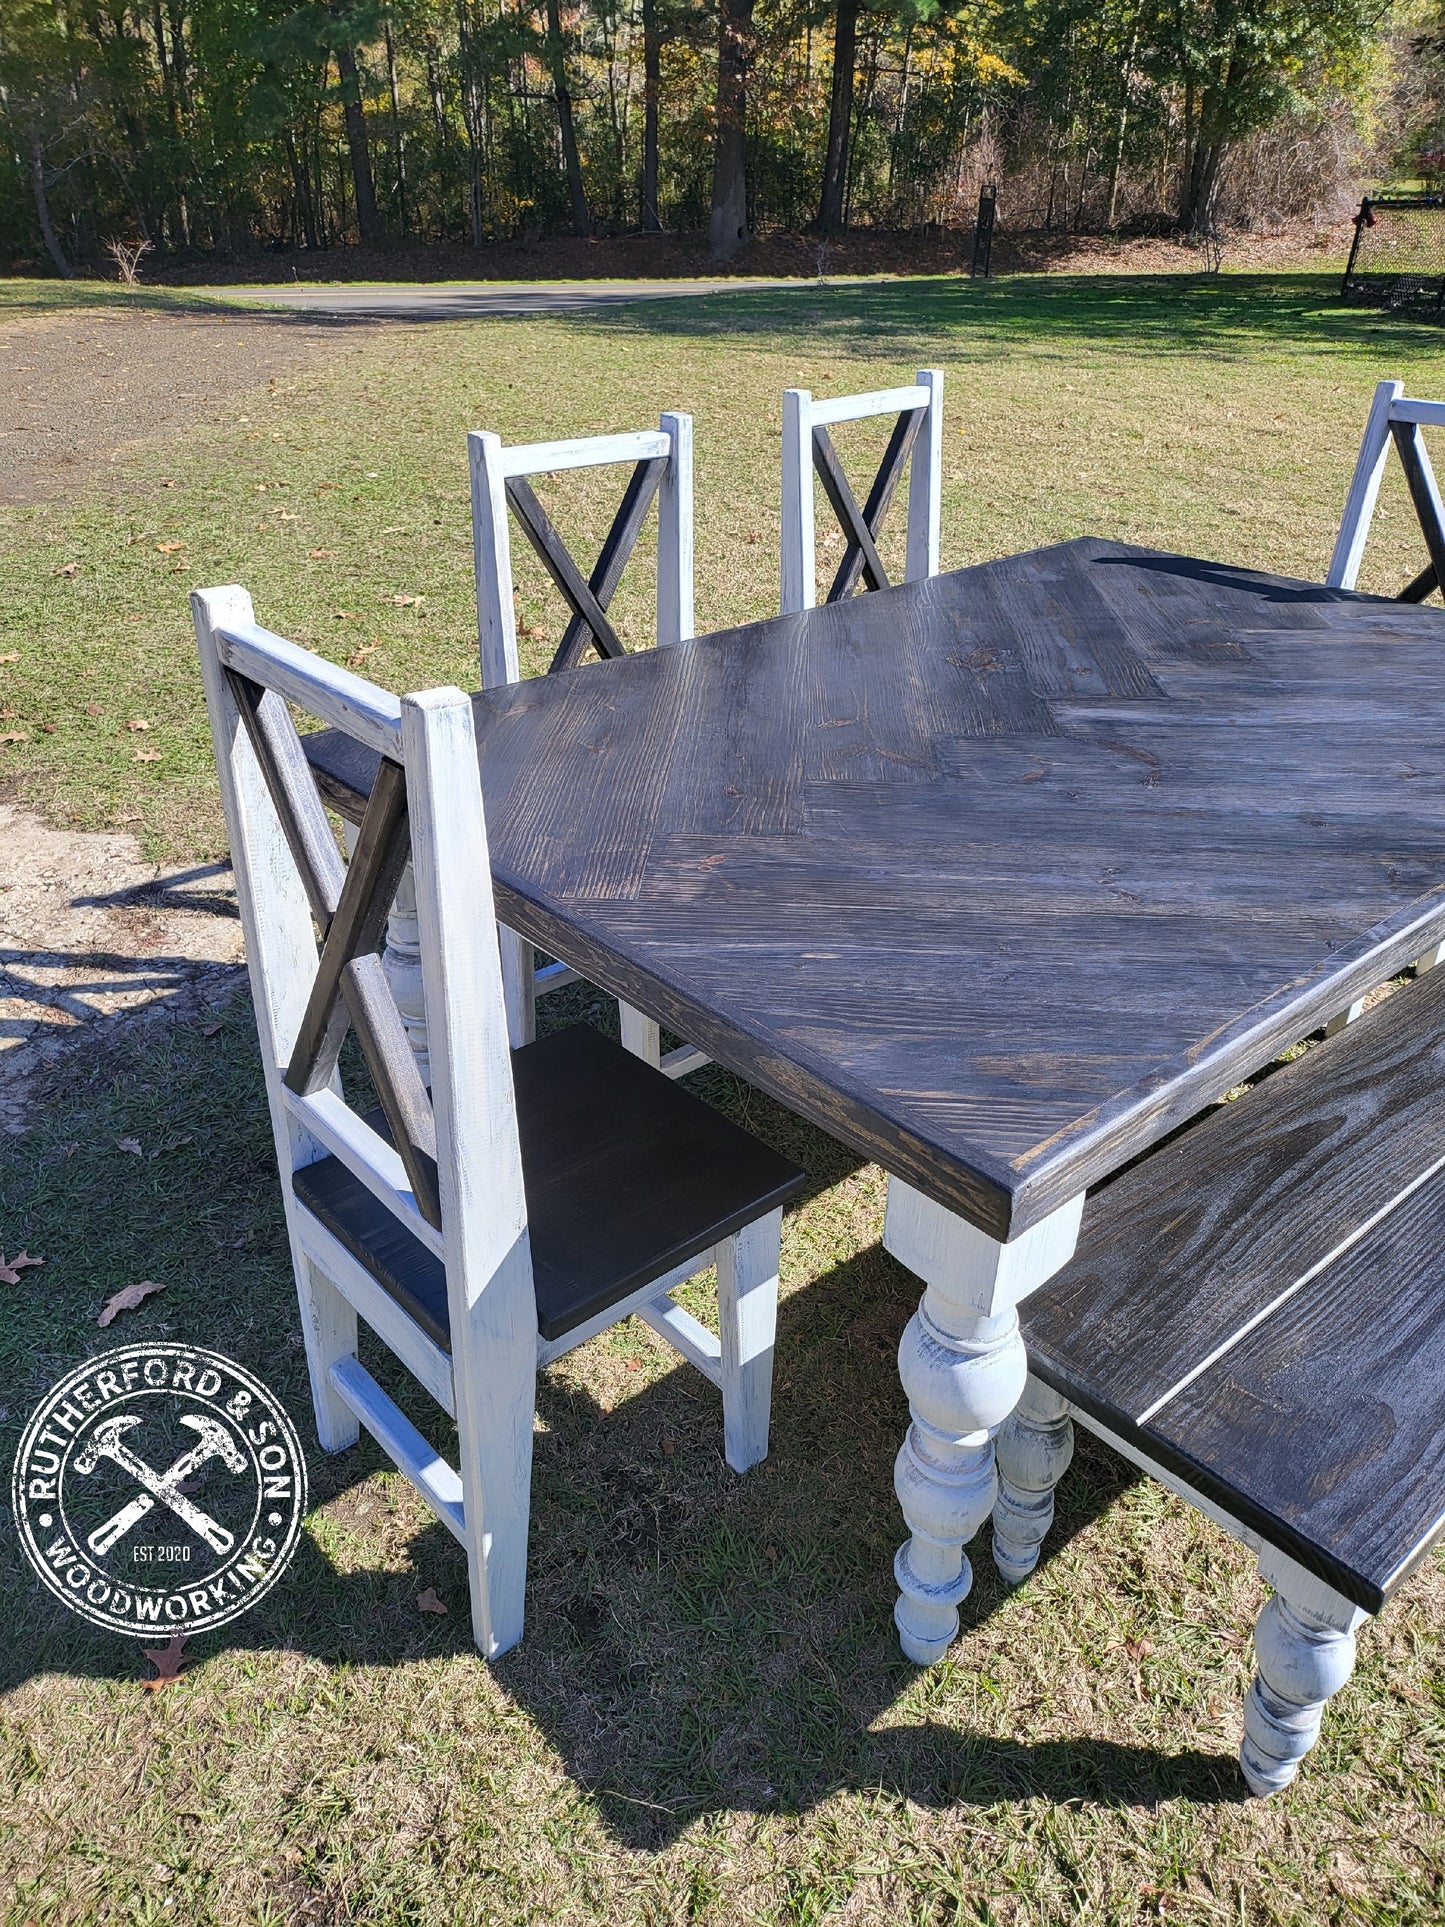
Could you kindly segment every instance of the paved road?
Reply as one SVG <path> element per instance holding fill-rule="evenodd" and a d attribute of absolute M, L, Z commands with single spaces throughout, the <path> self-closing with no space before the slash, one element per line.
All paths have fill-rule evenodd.
<path fill-rule="evenodd" d="M 448 319 L 543 314 L 638 301 L 684 298 L 808 285 L 804 281 L 740 278 L 723 280 L 554 282 L 534 283 L 363 284 L 225 287 L 192 291 L 223 299 L 292 309 L 319 317 L 349 318 Z"/>

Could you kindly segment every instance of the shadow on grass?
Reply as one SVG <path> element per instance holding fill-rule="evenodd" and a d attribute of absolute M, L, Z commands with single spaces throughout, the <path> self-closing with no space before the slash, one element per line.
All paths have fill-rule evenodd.
<path fill-rule="evenodd" d="M 899 1656 L 892 1626 L 892 1555 L 902 1531 L 891 1489 L 891 1463 L 907 1419 L 893 1356 L 918 1283 L 872 1242 L 783 1300 L 770 1459 L 741 1479 L 723 1465 L 716 1393 L 685 1366 L 656 1375 L 651 1339 L 627 1340 L 539 1380 L 527 1639 L 495 1672 L 622 1843 L 656 1848 L 702 1813 L 805 1810 L 841 1789 L 885 1788 L 925 1805 L 987 1804 L 1023 1798 L 1146 1806 L 1181 1797 L 1209 1803 L 1241 1797 L 1227 1757 L 1086 1739 L 1024 1743 L 933 1718 L 901 1725 L 896 1709 L 919 1675 Z M 388 1517 L 394 1485 L 376 1485 L 388 1463 L 370 1440 L 331 1458 L 317 1453 L 248 1001 L 238 995 L 214 1036 L 178 1023 L 62 1066 L 42 1121 L 0 1163 L 0 1240 L 46 1258 L 27 1291 L 7 1296 L 0 1357 L 7 1384 L 6 1453 L 43 1390 L 82 1356 L 145 1337 L 207 1344 L 260 1372 L 296 1416 L 310 1453 L 312 1526 L 286 1579 L 241 1621 L 195 1641 L 198 1662 L 223 1651 L 305 1653 L 335 1669 L 452 1660 L 451 1692 L 475 1691 L 462 1549 L 406 1496 L 399 1500 L 391 1558 L 358 1564 L 359 1508 Z M 46 1673 L 126 1681 L 146 1671 L 134 1644 L 90 1628 L 40 1592 L 13 1542 L 0 1567 L 0 1607 L 13 1631 L 0 1664 L 0 1687 Z M 829 1221 L 857 1159 L 846 1149 L 714 1070 L 712 1097 L 805 1162 L 815 1178 L 797 1243 L 834 1251 L 858 1233 Z M 1064 1489 L 1051 1554 L 1105 1511 L 1136 1475 L 1086 1440 Z M 941 1694 L 983 1664 L 975 1640 L 1013 1601 L 991 1568 L 986 1531 L 974 1548 L 976 1577 L 957 1654 L 933 1675 Z M 446 1453 L 452 1429 L 373 1343 L 362 1356 Z M 119 1328 L 95 1329 L 100 1301 L 139 1276 L 168 1286 Z M 444 1620 L 418 1614 L 416 1595 L 430 1585 L 450 1604 Z M 635 1396 L 608 1392 L 634 1359 L 642 1371 Z M 584 1011 L 607 1002 L 583 985 L 570 995 Z"/>
<path fill-rule="evenodd" d="M 808 283 L 796 289 L 731 292 L 725 297 L 634 306 L 576 316 L 571 325 L 623 336 L 726 337 L 753 334 L 844 347 L 853 355 L 900 354 L 913 342 L 919 354 L 944 352 L 965 358 L 998 356 L 1021 347 L 1106 347 L 1111 355 L 1153 356 L 1182 350 L 1239 359 L 1263 348 L 1368 355 L 1437 353 L 1440 333 L 1400 317 L 1344 303 L 1336 275 L 1242 273 L 1221 275 L 1020 275 L 985 281 L 943 276 L 834 287 Z"/>

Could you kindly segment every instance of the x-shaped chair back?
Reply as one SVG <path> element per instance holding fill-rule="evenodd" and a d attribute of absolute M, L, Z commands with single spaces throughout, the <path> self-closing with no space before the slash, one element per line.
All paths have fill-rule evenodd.
<path fill-rule="evenodd" d="M 879 589 L 890 585 L 876 546 L 905 465 L 910 465 L 905 580 L 918 580 L 937 573 L 939 565 L 943 373 L 938 370 L 920 370 L 914 386 L 818 401 L 807 390 L 787 389 L 783 397 L 781 611 L 787 613 L 815 606 L 816 590 L 813 472 L 817 474 L 845 541 L 844 554 L 825 599 L 830 603 L 850 597 L 858 588 Z M 861 509 L 828 433 L 830 425 L 890 414 L 897 417 L 885 451 Z"/>
<path fill-rule="evenodd" d="M 657 430 L 507 447 L 495 433 L 473 432 L 469 436 L 482 687 L 492 687 L 519 679 L 508 516 L 510 511 L 570 609 L 570 616 L 548 672 L 576 667 L 592 648 L 604 659 L 626 653 L 607 612 L 655 497 L 658 501 L 657 642 L 670 643 L 692 637 L 693 625 L 692 417 L 667 411 Z M 590 573 L 584 576 L 527 480 L 542 473 L 615 464 L 633 466 L 622 500 Z"/>
<path fill-rule="evenodd" d="M 1428 565 L 1398 592 L 1397 600 L 1419 603 L 1445 584 L 1445 512 L 1421 431 L 1425 425 L 1445 425 L 1445 403 L 1406 398 L 1402 382 L 1390 379 L 1377 384 L 1327 576 L 1327 586 L 1354 589 L 1392 441 L 1400 458 L 1429 558 Z"/>
<path fill-rule="evenodd" d="M 463 1492 L 478 1492 L 484 1455 L 528 1465 L 538 1330 L 521 1156 L 470 698 L 451 688 L 399 698 L 257 626 L 245 590 L 224 587 L 192 598 L 283 1188 L 320 1442 L 330 1452 L 352 1444 L 364 1422 L 468 1551 L 474 1626 L 483 1653 L 501 1652 L 520 1635 L 527 1523 L 525 1481 L 503 1479 L 489 1505 L 487 1540 L 514 1550 L 494 1559 Z M 449 1353 L 397 1305 L 347 1246 L 295 1194 L 295 1176 L 330 1156 L 444 1269 Z M 380 767 L 350 863 L 343 863 L 287 706 L 294 703 L 380 755 Z M 413 868 L 433 1079 L 428 1097 L 376 954 L 395 887 L 408 858 Z M 357 1310 L 458 1424 L 460 1471 L 443 1462 L 356 1360 Z M 337 1059 L 348 1027 L 356 1028 L 385 1117 L 385 1134 L 345 1102 Z M 465 1392 L 486 1384 L 522 1386 L 501 1422 L 502 1399 Z"/>
<path fill-rule="evenodd" d="M 481 675 L 483 688 L 520 680 L 508 515 L 515 519 L 572 612 L 547 673 L 578 667 L 592 650 L 604 660 L 627 654 L 607 612 L 655 497 L 658 502 L 656 640 L 660 646 L 690 638 L 694 632 L 693 587 L 692 416 L 670 410 L 661 415 L 658 430 L 507 447 L 495 433 L 476 431 L 469 435 Z M 540 473 L 617 464 L 632 466 L 622 499 L 590 574 L 584 577 L 527 479 Z M 504 927 L 501 934 L 503 975 L 513 1045 L 521 1046 L 535 1036 L 535 999 L 576 980 L 576 970 L 560 959 L 536 968 L 533 948 Z M 621 1031 L 626 1047 L 674 1077 L 709 1061 L 690 1044 L 662 1054 L 659 1025 L 639 1011 L 619 1004 Z"/>

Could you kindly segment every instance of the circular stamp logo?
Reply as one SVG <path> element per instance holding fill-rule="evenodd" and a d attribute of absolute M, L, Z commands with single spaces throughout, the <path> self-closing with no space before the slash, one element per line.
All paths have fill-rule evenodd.
<path fill-rule="evenodd" d="M 14 1466 L 12 1500 L 23 1549 L 46 1588 L 89 1621 L 126 1635 L 151 1637 L 161 1630 L 188 1635 L 225 1624 L 255 1604 L 279 1579 L 294 1553 L 306 1504 L 306 1464 L 295 1428 L 280 1402 L 254 1375 L 220 1354 L 175 1344 L 136 1344 L 97 1355 L 70 1373 L 48 1392 L 25 1430 Z"/>

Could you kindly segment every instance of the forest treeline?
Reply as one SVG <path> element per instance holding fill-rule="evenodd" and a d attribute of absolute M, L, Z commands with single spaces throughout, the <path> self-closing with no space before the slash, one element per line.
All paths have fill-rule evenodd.
<path fill-rule="evenodd" d="M 1375 0 L 572 0 L 0 0 L 0 255 L 62 274 L 99 263 L 112 240 L 145 241 L 160 255 L 453 239 L 482 244 L 558 232 L 678 231 L 708 235 L 713 256 L 725 260 L 755 231 L 968 225 L 981 180 L 1001 179 L 1004 214 L 1013 226 L 1209 230 L 1218 222 L 1335 214 L 1368 149 L 1438 146 L 1439 29 Z"/>

